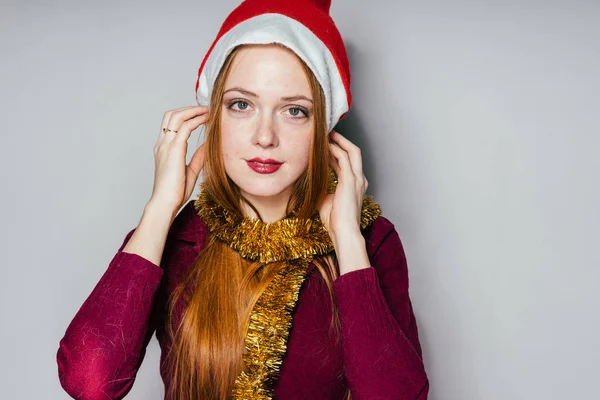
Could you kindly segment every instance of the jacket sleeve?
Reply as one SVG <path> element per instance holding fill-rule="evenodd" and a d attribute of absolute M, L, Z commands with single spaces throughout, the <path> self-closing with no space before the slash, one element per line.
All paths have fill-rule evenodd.
<path fill-rule="evenodd" d="M 139 255 L 128 253 L 122 251 L 134 232 L 134 228 L 126 236 L 123 243 L 113 258 L 108 267 L 67 328 L 63 337 L 60 341 L 57 357 L 59 379 L 62 387 L 74 399 L 90 400 L 121 399 L 131 390 L 138 369 L 145 355 L 146 348 L 162 315 L 163 303 L 154 301 L 163 275 L 163 269 Z"/>
<path fill-rule="evenodd" d="M 428 399 L 429 383 L 423 363 L 416 322 L 409 296 L 409 285 L 407 263 L 400 237 L 391 222 L 380 216 L 374 223 L 378 225 L 366 244 L 372 267 L 345 273 L 334 281 L 334 290 L 340 318 L 344 364 L 347 380 L 354 400 L 370 399 L 423 400 Z"/>

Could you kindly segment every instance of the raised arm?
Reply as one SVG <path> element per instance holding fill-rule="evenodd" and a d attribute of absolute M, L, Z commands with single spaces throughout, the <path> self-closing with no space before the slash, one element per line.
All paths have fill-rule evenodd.
<path fill-rule="evenodd" d="M 107 399 L 122 399 L 131 389 L 137 373 L 145 355 L 146 347 L 163 315 L 166 301 L 163 291 L 159 289 L 163 272 L 159 265 L 144 257 L 166 260 L 168 253 L 163 251 L 172 215 L 166 214 L 163 221 L 150 212 L 145 213 L 137 227 L 129 232 L 104 273 L 67 328 L 64 336 L 60 341 L 57 356 L 59 379 L 64 390 L 73 398 L 86 400 Z M 155 242 L 143 240 L 150 235 L 160 238 Z M 128 246 L 131 252 L 124 251 Z"/>
<path fill-rule="evenodd" d="M 423 400 L 428 397 L 429 383 L 423 363 L 416 322 L 409 296 L 409 286 L 407 262 L 400 238 L 392 224 L 381 216 L 374 224 L 372 233 L 366 243 L 371 267 L 357 269 L 343 274 L 333 282 L 341 322 L 343 352 L 346 375 L 354 400 L 371 399 Z"/>
<path fill-rule="evenodd" d="M 122 399 L 131 389 L 138 369 L 144 357 L 147 345 L 166 307 L 164 284 L 159 291 L 163 270 L 159 267 L 169 263 L 164 258 L 169 256 L 168 233 L 178 211 L 191 195 L 204 162 L 204 144 L 197 149 L 186 166 L 187 141 L 192 131 L 208 120 L 208 106 L 190 106 L 168 111 L 164 114 L 156 144 L 154 148 L 155 168 L 153 192 L 137 228 L 129 233 L 105 272 L 68 327 L 59 345 L 57 360 L 61 385 L 75 399 Z"/>

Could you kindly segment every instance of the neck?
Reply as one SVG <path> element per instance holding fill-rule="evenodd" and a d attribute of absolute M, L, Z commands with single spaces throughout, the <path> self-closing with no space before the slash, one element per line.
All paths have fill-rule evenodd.
<path fill-rule="evenodd" d="M 283 219 L 286 215 L 286 207 L 291 194 L 291 193 L 287 190 L 277 195 L 271 196 L 253 196 L 243 191 L 242 196 L 250 202 L 256 209 L 259 212 L 263 222 L 270 223 Z M 244 215 L 252 219 L 258 219 L 258 215 L 256 213 L 246 202 L 242 201 L 241 206 Z"/>

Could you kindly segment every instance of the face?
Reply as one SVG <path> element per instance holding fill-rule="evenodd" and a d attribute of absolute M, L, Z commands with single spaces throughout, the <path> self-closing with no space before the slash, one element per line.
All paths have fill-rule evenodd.
<path fill-rule="evenodd" d="M 239 50 L 232 64 L 229 76 L 226 81 L 222 106 L 221 131 L 224 166 L 228 175 L 241 190 L 242 195 L 252 203 L 287 203 L 293 185 L 308 166 L 311 140 L 313 133 L 313 113 L 312 96 L 308 80 L 297 57 L 291 51 L 276 45 L 246 46 Z"/>

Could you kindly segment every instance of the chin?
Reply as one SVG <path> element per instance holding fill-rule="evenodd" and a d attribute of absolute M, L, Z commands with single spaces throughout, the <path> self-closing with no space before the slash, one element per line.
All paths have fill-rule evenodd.
<path fill-rule="evenodd" d="M 297 177 L 293 173 L 291 177 L 289 172 L 282 169 L 272 174 L 259 174 L 253 171 L 242 171 L 235 169 L 228 172 L 226 167 L 226 171 L 231 180 L 237 185 L 245 196 L 256 198 L 275 198 L 283 196 L 287 198 L 283 201 L 287 201 L 294 184 L 301 174 Z"/>
<path fill-rule="evenodd" d="M 270 178 L 255 179 L 243 178 L 238 180 L 233 177 L 230 177 L 233 181 L 241 190 L 246 195 L 252 197 L 273 198 L 285 195 L 289 196 L 292 187 L 295 181 L 284 181 L 269 177 Z"/>

